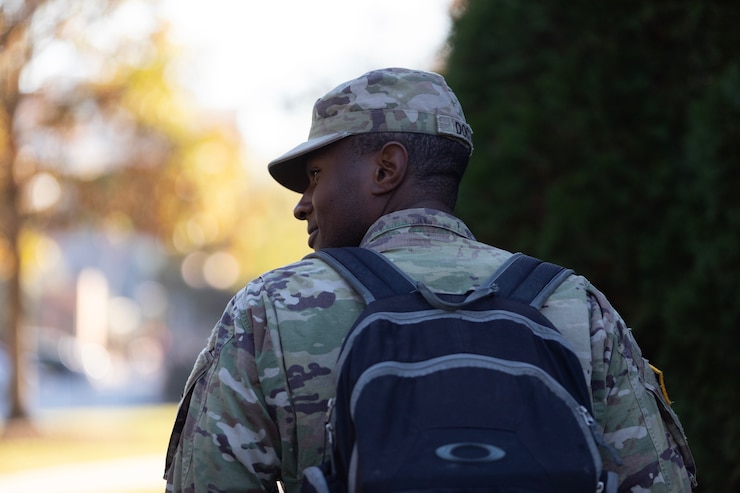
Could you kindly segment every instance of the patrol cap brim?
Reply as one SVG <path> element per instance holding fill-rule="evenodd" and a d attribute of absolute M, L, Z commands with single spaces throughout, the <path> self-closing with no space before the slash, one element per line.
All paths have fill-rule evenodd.
<path fill-rule="evenodd" d="M 308 186 L 308 176 L 305 169 L 305 159 L 308 154 L 323 147 L 338 141 L 350 135 L 352 132 L 340 132 L 325 135 L 310 139 L 275 159 L 268 164 L 268 170 L 271 176 L 281 185 L 291 190 L 302 194 Z"/>

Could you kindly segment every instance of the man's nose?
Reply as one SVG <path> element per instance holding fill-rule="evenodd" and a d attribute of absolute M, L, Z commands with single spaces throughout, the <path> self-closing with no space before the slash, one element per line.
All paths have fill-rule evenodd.
<path fill-rule="evenodd" d="M 306 220 L 312 211 L 311 199 L 308 193 L 304 193 L 299 201 L 294 208 L 293 214 L 296 219 L 301 220 Z"/>

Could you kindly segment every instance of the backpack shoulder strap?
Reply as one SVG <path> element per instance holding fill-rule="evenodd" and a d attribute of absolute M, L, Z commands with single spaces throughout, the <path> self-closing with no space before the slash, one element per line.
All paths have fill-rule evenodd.
<path fill-rule="evenodd" d="M 417 283 L 398 268 L 382 254 L 370 249 L 358 247 L 346 247 L 344 248 L 329 248 L 316 251 L 306 256 L 321 259 L 330 265 L 356 290 L 360 293 L 366 303 L 394 295 L 407 294 L 417 289 Z M 488 286 L 496 286 L 498 295 L 519 301 L 540 309 L 546 300 L 565 279 L 572 274 L 572 270 L 517 252 L 505 262 L 483 285 Z"/>
<path fill-rule="evenodd" d="M 408 294 L 416 289 L 416 283 L 393 264 L 383 255 L 373 250 L 359 247 L 347 247 L 343 248 L 328 248 L 316 251 L 306 256 L 321 259 L 327 263 L 333 268 L 356 290 L 360 293 L 366 303 L 393 295 Z"/>
<path fill-rule="evenodd" d="M 516 253 L 505 262 L 487 281 L 488 286 L 496 285 L 498 295 L 528 304 L 539 310 L 546 300 L 565 279 L 572 274 L 572 270 L 525 255 L 521 253 Z"/>

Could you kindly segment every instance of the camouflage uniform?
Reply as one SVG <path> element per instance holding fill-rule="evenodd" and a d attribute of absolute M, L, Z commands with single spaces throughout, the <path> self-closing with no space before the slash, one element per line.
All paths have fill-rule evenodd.
<path fill-rule="evenodd" d="M 298 492 L 301 470 L 320 462 L 324 445 L 323 423 L 327 400 L 333 395 L 335 362 L 343 336 L 364 306 L 360 297 L 327 265 L 316 259 L 308 259 L 274 270 L 256 279 L 232 299 L 198 360 L 187 384 L 188 397 L 180 411 L 184 424 L 181 437 L 173 436 L 174 458 L 168 473 L 168 491 L 276 491 L 275 482 L 281 479 L 287 492 Z M 690 492 L 694 465 L 678 421 L 668 406 L 631 333 L 606 299 L 581 276 L 572 276 L 552 296 L 543 310 L 581 351 L 580 355 L 593 395 L 595 416 L 608 442 L 615 448 L 624 464 L 617 466 L 605 455 L 605 466 L 620 473 L 620 491 Z M 442 292 L 461 293 L 480 283 L 511 254 L 476 241 L 465 225 L 453 216 L 427 209 L 412 209 L 383 216 L 368 232 L 362 245 L 382 252 L 413 277 Z"/>
<path fill-rule="evenodd" d="M 250 283 L 230 301 L 188 379 L 167 455 L 167 492 L 274 492 L 281 480 L 287 493 L 299 492 L 302 469 L 320 463 L 324 449 L 324 423 L 327 400 L 334 395 L 334 366 L 344 336 L 363 308 L 362 300 L 337 273 L 319 259 L 308 259 L 268 272 Z M 606 468 L 620 474 L 620 491 L 690 492 L 696 469 L 679 422 L 662 395 L 656 379 L 629 330 L 602 294 L 581 276 L 572 275 L 549 299 L 542 310 L 576 349 L 593 397 L 594 415 L 607 441 L 615 448 L 622 462 L 619 466 L 607 454 L 603 457 Z M 268 168 L 277 182 L 300 193 L 308 185 L 302 158 L 307 153 L 352 134 L 379 131 L 424 132 L 458 140 L 472 149 L 471 133 L 456 98 L 439 75 L 402 69 L 383 69 L 339 86 L 316 103 L 310 139 L 271 163 Z M 438 292 L 463 293 L 481 283 L 512 254 L 476 241 L 466 226 L 456 217 L 432 209 L 405 209 L 380 217 L 368 230 L 361 245 L 382 252 L 408 274 Z"/>

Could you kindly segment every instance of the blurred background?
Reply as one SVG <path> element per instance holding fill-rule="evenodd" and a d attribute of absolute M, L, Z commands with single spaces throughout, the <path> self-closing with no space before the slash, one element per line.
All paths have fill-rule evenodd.
<path fill-rule="evenodd" d="M 700 491 L 740 491 L 739 361 L 733 344 L 740 321 L 740 193 L 740 3 L 716 1 L 593 2 L 476 0 L 286 0 L 266 2 L 211 0 L 0 0 L 0 439 L 0 491 L 143 492 L 163 491 L 162 467 L 176 404 L 191 366 L 228 299 L 252 277 L 308 253 L 304 226 L 291 217 L 297 195 L 280 189 L 268 178 L 266 162 L 306 138 L 313 101 L 338 83 L 377 67 L 406 66 L 442 72 L 458 95 L 473 129 L 476 147 L 457 209 L 480 240 L 571 266 L 604 291 L 634 331 L 646 357 L 665 372 L 670 397 L 683 422 L 699 466 Z"/>

